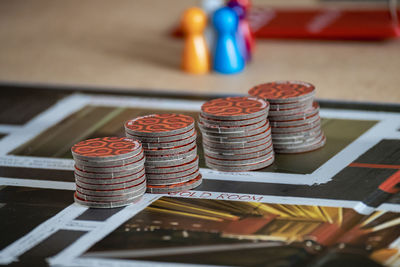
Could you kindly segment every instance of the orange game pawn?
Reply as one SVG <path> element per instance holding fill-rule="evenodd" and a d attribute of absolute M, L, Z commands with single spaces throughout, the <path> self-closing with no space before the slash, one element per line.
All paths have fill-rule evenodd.
<path fill-rule="evenodd" d="M 210 66 L 209 52 L 203 32 L 206 26 L 207 22 L 207 16 L 204 11 L 197 7 L 193 7 L 186 10 L 183 15 L 182 22 L 182 28 L 185 34 L 185 41 L 182 60 L 182 67 L 184 71 L 195 74 L 203 74 L 209 72 Z"/>

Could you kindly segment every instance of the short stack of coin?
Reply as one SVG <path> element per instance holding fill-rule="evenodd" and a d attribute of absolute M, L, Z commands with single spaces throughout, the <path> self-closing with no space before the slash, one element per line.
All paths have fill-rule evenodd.
<path fill-rule="evenodd" d="M 165 193 L 185 191 L 192 189 L 200 185 L 202 181 L 202 177 L 199 171 L 199 159 L 197 153 L 196 139 L 197 135 L 194 125 L 194 118 L 181 114 L 153 114 L 129 120 L 125 124 L 126 137 L 139 139 L 143 146 L 146 157 L 146 161 L 145 165 L 147 181 L 147 192 L 152 193 Z"/>
<path fill-rule="evenodd" d="M 272 129 L 272 138 L 275 152 L 280 153 L 298 153 L 311 151 L 324 146 L 326 139 L 321 129 L 321 120 L 319 114 L 319 107 L 318 103 L 314 101 L 315 91 L 315 87 L 311 84 L 299 81 L 279 81 L 258 85 L 249 90 L 249 95 L 261 97 L 270 103 L 269 119 Z"/>
<path fill-rule="evenodd" d="M 271 138 L 271 128 L 267 119 L 269 107 L 269 103 L 258 97 L 229 97 L 210 100 L 202 105 L 199 120 L 199 127 L 202 133 L 202 139 L 206 163 L 210 168 L 222 171 L 248 171 L 260 169 L 268 166 L 272 164 L 274 160 L 274 153 Z"/>
<path fill-rule="evenodd" d="M 111 208 L 124 206 L 136 202 L 146 192 L 146 179 L 144 166 L 145 158 L 142 146 L 139 141 L 124 137 L 103 137 L 82 141 L 74 145 L 71 149 L 75 164 L 75 173 L 76 190 L 74 198 L 77 203 L 94 208 Z"/>

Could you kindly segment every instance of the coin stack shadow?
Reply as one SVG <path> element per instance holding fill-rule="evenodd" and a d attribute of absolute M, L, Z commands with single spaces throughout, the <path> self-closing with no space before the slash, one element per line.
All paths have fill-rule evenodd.
<path fill-rule="evenodd" d="M 75 202 L 88 207 L 97 208 L 110 208 L 119 207 L 131 204 L 137 201 L 146 192 L 146 179 L 144 166 L 145 158 L 142 146 L 139 141 L 130 139 L 125 137 L 103 137 L 82 141 L 74 145 L 71 149 L 75 164 L 74 174 L 76 185 L 76 191 L 74 195 Z"/>
<path fill-rule="evenodd" d="M 270 110 L 268 118 L 271 124 L 272 130 L 272 137 L 275 153 L 298 153 L 311 151 L 319 148 L 325 145 L 326 139 L 321 128 L 321 121 L 319 113 L 319 107 L 318 103 L 314 101 L 315 93 L 315 87 L 309 83 L 298 81 L 279 81 L 259 85 L 254 87 L 249 90 L 249 94 L 253 96 L 257 96 L 262 98 L 270 103 Z"/>
<path fill-rule="evenodd" d="M 140 140 L 143 146 L 146 157 L 145 167 L 147 180 L 147 192 L 152 193 L 166 193 L 186 191 L 194 188 L 200 185 L 202 181 L 202 177 L 199 171 L 199 158 L 197 154 L 197 149 L 196 140 L 197 134 L 194 125 L 194 119 L 189 116 L 181 114 L 153 114 L 129 120 L 125 124 L 125 132 L 127 137 Z"/>
<path fill-rule="evenodd" d="M 206 163 L 208 167 L 221 171 L 235 172 L 257 170 L 268 166 L 272 164 L 274 160 L 274 154 L 271 136 L 271 128 L 267 119 L 269 107 L 269 103 L 257 97 L 229 97 L 210 100 L 202 105 L 199 117 L 199 127 L 202 133 L 202 141 Z"/>

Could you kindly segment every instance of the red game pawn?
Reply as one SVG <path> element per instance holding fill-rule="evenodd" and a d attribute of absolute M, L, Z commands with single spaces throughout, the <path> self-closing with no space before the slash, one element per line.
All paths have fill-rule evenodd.
<path fill-rule="evenodd" d="M 237 30 L 241 31 L 244 36 L 246 44 L 246 47 L 248 51 L 248 55 L 251 57 L 252 53 L 254 50 L 255 44 L 254 37 L 251 31 L 248 19 L 248 12 L 251 6 L 251 1 L 249 0 L 230 0 L 228 4 L 228 6 L 232 5 L 233 6 L 236 4 L 240 5 L 243 8 L 244 12 L 244 18 L 240 20 L 239 25 L 238 24 L 239 29 Z"/>
<path fill-rule="evenodd" d="M 183 15 L 182 20 L 182 28 L 185 34 L 185 41 L 182 60 L 182 67 L 184 71 L 195 74 L 203 74 L 209 72 L 210 68 L 209 56 L 209 52 L 205 38 L 203 33 L 205 28 L 207 24 L 207 16 L 204 11 L 197 7 L 193 7 L 186 10 Z"/>
<path fill-rule="evenodd" d="M 236 37 L 238 45 L 239 50 L 242 56 L 245 60 L 247 62 L 249 62 L 251 58 L 250 52 L 247 46 L 243 30 L 243 27 L 241 27 L 245 14 L 245 12 L 242 6 L 240 5 L 235 1 L 232 1 L 228 3 L 228 5 L 231 9 L 235 11 L 239 19 L 238 29 L 237 29 L 236 33 Z"/>

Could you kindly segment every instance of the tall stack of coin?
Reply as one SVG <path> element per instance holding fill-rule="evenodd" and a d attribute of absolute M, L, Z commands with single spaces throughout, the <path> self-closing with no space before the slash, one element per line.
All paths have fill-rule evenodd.
<path fill-rule="evenodd" d="M 273 163 L 274 159 L 274 153 L 271 138 L 271 128 L 267 119 L 269 107 L 269 103 L 258 97 L 229 97 L 227 98 L 220 98 L 211 100 L 203 104 L 201 108 L 199 127 L 201 129 L 204 152 L 207 166 L 214 169 L 222 171 L 247 171 L 259 169 L 266 167 Z"/>
<path fill-rule="evenodd" d="M 129 120 L 125 124 L 126 137 L 139 139 L 143 146 L 146 157 L 146 161 L 145 165 L 147 180 L 147 192 L 154 193 L 164 193 L 184 191 L 197 187 L 202 181 L 202 177 L 199 171 L 196 140 L 197 135 L 194 126 L 194 118 L 181 114 L 153 114 Z"/>
<path fill-rule="evenodd" d="M 324 146 L 326 139 L 321 129 L 321 120 L 319 114 L 319 107 L 318 103 L 314 101 L 315 91 L 315 87 L 309 83 L 298 81 L 279 81 L 259 85 L 254 87 L 249 90 L 249 94 L 253 96 L 257 96 L 269 101 L 270 105 L 269 119 L 272 127 L 272 138 L 275 152 L 280 153 L 297 153 L 311 151 Z"/>
<path fill-rule="evenodd" d="M 74 196 L 75 202 L 93 208 L 110 208 L 124 206 L 133 203 L 141 197 L 146 192 L 146 181 L 144 165 L 145 159 L 142 146 L 139 141 L 124 137 L 105 137 L 82 141 L 74 145 L 71 150 L 75 163 L 75 172 L 76 191 Z"/>

